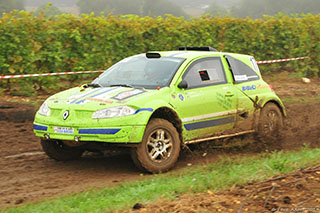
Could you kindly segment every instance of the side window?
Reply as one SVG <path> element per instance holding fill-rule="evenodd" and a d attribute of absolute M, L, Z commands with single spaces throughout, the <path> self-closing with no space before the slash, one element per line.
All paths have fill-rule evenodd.
<path fill-rule="evenodd" d="M 259 79 L 259 75 L 255 72 L 258 71 L 259 71 L 259 69 L 254 59 L 255 58 L 250 58 L 250 61 L 253 66 L 255 70 L 254 70 L 246 64 L 239 60 L 235 58 L 228 55 L 224 55 L 227 60 L 231 69 L 234 79 L 236 83 L 240 83 L 250 81 L 257 80 Z"/>
<path fill-rule="evenodd" d="M 223 66 L 219 57 L 211 57 L 209 58 L 199 59 L 191 64 L 186 72 L 183 77 L 183 79 L 187 81 L 188 85 L 188 88 L 193 88 L 211 85 L 217 84 L 226 83 L 226 77 L 224 71 Z"/>
<path fill-rule="evenodd" d="M 251 63 L 254 68 L 255 71 L 259 71 L 260 72 L 258 65 L 254 57 L 250 57 L 250 59 Z"/>

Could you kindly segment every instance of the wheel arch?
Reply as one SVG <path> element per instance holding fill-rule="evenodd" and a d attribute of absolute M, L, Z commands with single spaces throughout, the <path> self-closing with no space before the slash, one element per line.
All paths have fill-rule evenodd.
<path fill-rule="evenodd" d="M 280 110 L 284 118 L 285 117 L 287 116 L 285 108 L 282 102 L 274 99 L 271 99 L 266 101 L 260 106 L 264 107 L 266 104 L 271 103 L 275 104 Z"/>
<path fill-rule="evenodd" d="M 176 129 L 179 135 L 179 137 L 182 145 L 183 141 L 182 132 L 183 131 L 182 122 L 179 117 L 177 113 L 172 109 L 168 107 L 161 107 L 157 109 L 153 112 L 153 113 L 149 119 L 148 124 L 152 119 L 157 118 L 159 118 L 164 119 L 170 122 Z"/>

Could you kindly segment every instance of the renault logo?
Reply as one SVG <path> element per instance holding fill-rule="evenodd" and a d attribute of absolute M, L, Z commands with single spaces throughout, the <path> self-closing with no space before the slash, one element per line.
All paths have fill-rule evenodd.
<path fill-rule="evenodd" d="M 69 110 L 65 111 L 63 115 L 63 119 L 66 120 L 68 118 L 69 114 Z"/>

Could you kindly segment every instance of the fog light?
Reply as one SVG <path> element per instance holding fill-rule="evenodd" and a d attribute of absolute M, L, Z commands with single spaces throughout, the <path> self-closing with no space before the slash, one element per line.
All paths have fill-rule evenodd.
<path fill-rule="evenodd" d="M 79 142 L 81 137 L 82 136 L 75 136 L 75 139 L 73 139 L 77 142 Z"/>
<path fill-rule="evenodd" d="M 45 133 L 44 136 L 48 141 L 50 139 L 50 135 L 47 133 Z"/>

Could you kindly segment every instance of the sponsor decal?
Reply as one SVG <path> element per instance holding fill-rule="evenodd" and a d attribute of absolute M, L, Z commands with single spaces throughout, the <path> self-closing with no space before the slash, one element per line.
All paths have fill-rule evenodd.
<path fill-rule="evenodd" d="M 216 92 L 216 99 L 218 100 L 218 104 L 222 107 L 227 110 L 232 108 L 232 99 L 229 97 L 227 97 L 223 94 L 219 92 Z"/>
<path fill-rule="evenodd" d="M 131 97 L 145 92 L 145 91 L 138 89 L 134 89 L 129 91 L 119 93 L 119 94 L 111 98 L 118 100 L 123 100 Z"/>
<path fill-rule="evenodd" d="M 185 98 L 184 97 L 182 94 L 178 94 L 179 99 L 182 101 L 184 101 Z"/>
<path fill-rule="evenodd" d="M 270 89 L 270 86 L 268 85 L 262 85 L 260 82 L 257 87 L 257 89 Z"/>
<path fill-rule="evenodd" d="M 114 103 L 114 101 L 101 99 L 97 98 L 84 98 L 89 101 L 93 101 L 105 103 L 110 104 Z"/>
<path fill-rule="evenodd" d="M 186 98 L 192 98 L 200 96 L 199 92 L 200 94 L 201 92 L 202 91 L 198 92 L 187 92 L 184 94 L 188 97 Z"/>
<path fill-rule="evenodd" d="M 242 87 L 242 91 L 246 91 L 255 90 L 257 89 L 257 86 L 255 85 L 251 85 L 253 86 L 244 86 Z"/>
<path fill-rule="evenodd" d="M 234 75 L 235 80 L 238 81 L 247 81 L 248 79 L 247 75 Z"/>

